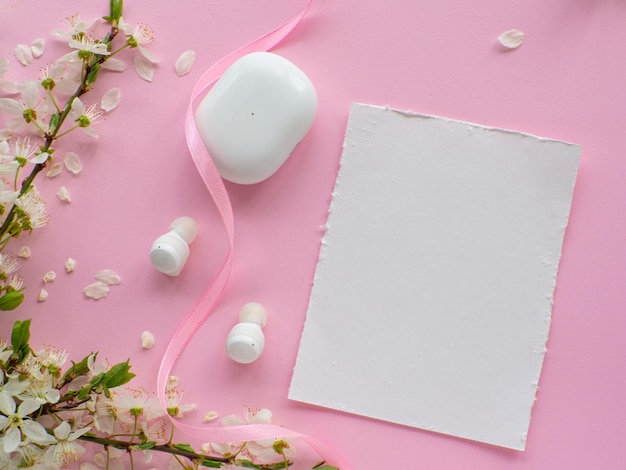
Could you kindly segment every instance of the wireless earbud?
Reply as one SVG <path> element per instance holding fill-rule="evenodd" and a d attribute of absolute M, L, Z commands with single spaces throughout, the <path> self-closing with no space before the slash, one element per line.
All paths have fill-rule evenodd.
<path fill-rule="evenodd" d="M 150 252 L 150 259 L 152 264 L 158 271 L 171 276 L 176 276 L 180 273 L 186 262 L 189 255 L 189 244 L 193 242 L 197 235 L 197 225 L 193 219 L 189 217 L 184 216 L 178 218 L 171 223 L 169 232 L 157 238 L 152 245 Z"/>
<path fill-rule="evenodd" d="M 227 338 L 226 345 L 226 352 L 229 357 L 235 361 L 242 364 L 247 364 L 253 362 L 259 358 L 264 349 L 265 341 L 262 329 L 266 325 L 267 316 L 264 308 L 260 303 L 252 302 L 244 305 L 241 309 L 239 315 L 239 323 L 232 328 Z"/>

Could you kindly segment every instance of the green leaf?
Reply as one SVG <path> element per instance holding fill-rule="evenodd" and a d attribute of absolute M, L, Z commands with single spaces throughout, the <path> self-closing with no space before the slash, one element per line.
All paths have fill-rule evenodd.
<path fill-rule="evenodd" d="M 174 445 L 175 448 L 180 450 L 188 452 L 195 453 L 195 451 L 189 444 L 185 443 L 179 443 Z"/>
<path fill-rule="evenodd" d="M 129 360 L 115 365 L 108 371 L 104 375 L 103 384 L 109 389 L 117 387 L 125 384 L 129 382 L 136 375 L 129 372 L 130 368 Z"/>
<path fill-rule="evenodd" d="M 200 465 L 201 465 L 208 468 L 221 468 L 223 464 L 222 462 L 218 461 L 210 460 L 210 458 L 202 458 L 200 461 Z"/>
<path fill-rule="evenodd" d="M 151 449 L 155 447 L 157 445 L 156 442 L 149 441 L 140 444 L 136 446 L 138 449 L 145 450 Z"/>
<path fill-rule="evenodd" d="M 21 304 L 24 299 L 24 294 L 20 291 L 9 291 L 0 298 L 0 311 L 6 311 L 13 310 Z"/>
<path fill-rule="evenodd" d="M 100 70 L 100 65 L 96 63 L 90 68 L 85 81 L 86 85 L 92 85 L 97 80 L 98 74 Z"/>
<path fill-rule="evenodd" d="M 60 116 L 58 112 L 53 114 L 52 114 L 49 121 L 49 132 L 53 132 L 58 129 L 57 128 L 59 124 Z"/>
<path fill-rule="evenodd" d="M 89 371 L 88 365 L 89 359 L 92 355 L 96 357 L 97 353 L 92 353 L 79 362 L 77 363 L 72 361 L 72 365 L 65 373 L 62 378 L 62 382 L 70 381 L 77 377 L 81 376 L 85 374 Z"/>
<path fill-rule="evenodd" d="M 14 324 L 11 337 L 11 343 L 14 350 L 19 350 L 27 346 L 30 338 L 30 327 L 31 319 L 21 321 L 17 320 Z"/>
<path fill-rule="evenodd" d="M 320 465 L 322 466 L 317 466 L 313 467 L 313 470 L 340 470 L 339 467 L 328 465 Z"/>

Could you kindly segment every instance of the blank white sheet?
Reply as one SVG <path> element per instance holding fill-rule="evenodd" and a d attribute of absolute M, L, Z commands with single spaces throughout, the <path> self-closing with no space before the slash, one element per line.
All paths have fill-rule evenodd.
<path fill-rule="evenodd" d="M 555 283 L 581 150 L 577 145 L 448 119 L 356 103 L 351 108 L 339 170 L 289 394 L 289 399 L 523 451 L 548 337 Z"/>

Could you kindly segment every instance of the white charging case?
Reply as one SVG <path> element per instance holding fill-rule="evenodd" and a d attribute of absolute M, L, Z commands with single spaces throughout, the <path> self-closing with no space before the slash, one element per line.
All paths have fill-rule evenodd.
<path fill-rule="evenodd" d="M 312 126 L 317 110 L 317 95 L 313 84 L 301 69 L 283 57 L 267 52 L 256 52 L 244 56 L 232 64 L 202 100 L 195 112 L 195 120 L 198 131 L 221 176 L 228 181 L 241 184 L 253 184 L 265 180 L 277 171 Z"/>

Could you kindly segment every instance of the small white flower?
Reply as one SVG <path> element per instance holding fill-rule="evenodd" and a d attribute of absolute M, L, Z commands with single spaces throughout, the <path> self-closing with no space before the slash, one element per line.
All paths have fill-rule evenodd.
<path fill-rule="evenodd" d="M 76 153 L 72 152 L 67 152 L 64 159 L 64 164 L 67 170 L 76 175 L 80 173 L 83 169 L 82 164 L 79 157 Z"/>
<path fill-rule="evenodd" d="M 83 292 L 86 297 L 91 298 L 95 300 L 99 300 L 108 296 L 110 290 L 108 286 L 98 280 L 97 282 L 90 284 L 83 289 Z"/>
<path fill-rule="evenodd" d="M 0 430 L 4 435 L 0 439 L 5 452 L 10 453 L 16 450 L 19 446 L 23 437 L 30 439 L 36 443 L 46 443 L 48 440 L 48 435 L 45 429 L 37 422 L 27 417 L 38 410 L 41 405 L 37 400 L 28 398 L 23 401 L 17 406 L 15 400 L 5 394 L 0 394 L 0 426 Z"/>
<path fill-rule="evenodd" d="M 18 270 L 20 266 L 20 262 L 12 255 L 8 253 L 0 254 L 0 272 L 7 277 L 9 276 Z"/>
<path fill-rule="evenodd" d="M 109 55 L 108 46 L 107 44 L 94 39 L 87 36 L 83 36 L 79 39 L 70 39 L 68 43 L 70 47 L 77 49 L 80 51 L 87 52 L 99 55 Z"/>
<path fill-rule="evenodd" d="M 182 418 L 184 414 L 193 410 L 198 406 L 195 404 L 182 404 L 183 393 L 179 391 L 177 387 L 166 387 L 166 408 L 169 415 L 176 418 Z"/>
<path fill-rule="evenodd" d="M 7 113 L 15 116 L 7 122 L 8 129 L 17 130 L 26 125 L 35 125 L 34 131 L 40 132 L 43 127 L 42 119 L 47 115 L 47 107 L 44 101 L 40 99 L 40 86 L 35 82 L 29 81 L 24 88 L 21 100 L 10 98 L 0 98 L 0 108 Z"/>
<path fill-rule="evenodd" d="M 57 193 L 57 198 L 62 201 L 66 203 L 71 203 L 72 201 L 71 197 L 66 187 L 65 186 L 61 186 Z"/>
<path fill-rule="evenodd" d="M 60 425 L 55 428 L 53 432 L 57 442 L 48 448 L 45 455 L 45 462 L 49 465 L 55 465 L 61 467 L 67 467 L 71 464 L 77 462 L 86 449 L 75 440 L 90 430 L 89 426 L 72 431 L 69 423 L 63 421 Z"/>
<path fill-rule="evenodd" d="M 175 66 L 176 73 L 180 77 L 188 74 L 191 70 L 194 64 L 195 60 L 195 51 L 191 50 L 185 50 L 177 60 Z"/>
<path fill-rule="evenodd" d="M 148 331 L 143 331 L 141 335 L 141 344 L 143 349 L 151 349 L 155 344 L 155 338 L 154 334 Z"/>
<path fill-rule="evenodd" d="M 80 98 L 75 98 L 72 103 L 69 115 L 70 119 L 75 122 L 77 127 L 81 127 L 85 133 L 97 139 L 97 134 L 93 131 L 92 126 L 98 118 L 102 115 L 102 111 L 98 110 L 97 105 L 93 104 L 86 109 Z"/>
<path fill-rule="evenodd" d="M 66 17 L 67 22 L 70 27 L 69 31 L 56 30 L 52 32 L 52 36 L 60 38 L 66 38 L 77 37 L 83 35 L 89 29 L 93 26 L 96 20 L 89 22 L 82 21 L 80 15 L 77 14 Z"/>
<path fill-rule="evenodd" d="M 127 43 L 138 49 L 142 56 L 152 63 L 158 62 L 158 58 L 142 45 L 152 42 L 154 39 L 154 31 L 148 26 L 146 24 L 140 23 L 135 26 L 128 23 L 122 18 L 120 20 L 120 28 L 128 38 Z"/>
<path fill-rule="evenodd" d="M 30 191 L 22 195 L 15 200 L 15 204 L 26 213 L 29 218 L 30 224 L 33 229 L 41 228 L 47 224 L 50 218 L 47 212 L 45 201 L 35 186 Z"/>

